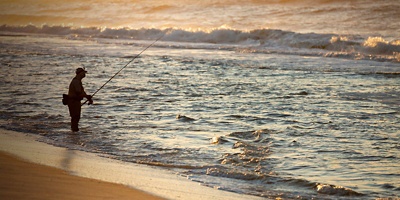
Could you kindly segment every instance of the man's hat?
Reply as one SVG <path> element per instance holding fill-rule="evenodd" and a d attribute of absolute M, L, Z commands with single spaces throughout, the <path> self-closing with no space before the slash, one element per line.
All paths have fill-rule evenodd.
<path fill-rule="evenodd" d="M 85 69 L 81 68 L 77 68 L 76 70 L 76 74 L 79 74 L 83 72 L 87 73 L 87 71 Z"/>

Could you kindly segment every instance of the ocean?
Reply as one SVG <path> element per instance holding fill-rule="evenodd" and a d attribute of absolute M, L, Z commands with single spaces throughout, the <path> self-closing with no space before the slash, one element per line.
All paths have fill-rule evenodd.
<path fill-rule="evenodd" d="M 376 1 L 303 0 L 201 1 L 143 1 L 137 0 L 93 1 L 6 1 L 0 1 L 0 105 L 0 128 L 42 135 L 43 142 L 76 150 L 97 153 L 103 156 L 123 161 L 164 168 L 207 187 L 273 199 L 378 199 L 399 198 L 400 194 L 400 15 L 400 2 L 396 0 Z M 86 92 L 93 93 L 131 60 L 133 61 L 94 96 L 94 105 L 84 105 L 80 125 L 81 131 L 76 134 L 70 131 L 68 108 L 61 103 L 62 94 L 67 92 L 76 68 L 84 66 L 89 73 L 83 81 Z M 134 57 L 159 38 L 162 38 L 136 58 Z"/>

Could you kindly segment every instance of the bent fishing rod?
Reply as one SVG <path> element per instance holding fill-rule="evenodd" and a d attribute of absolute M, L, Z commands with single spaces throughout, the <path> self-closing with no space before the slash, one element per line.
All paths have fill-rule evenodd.
<path fill-rule="evenodd" d="M 96 91 L 91 95 L 91 97 L 95 96 L 99 91 L 115 77 L 125 68 L 137 58 L 145 51 L 152 46 L 158 41 L 165 36 L 168 31 L 166 31 L 162 36 L 158 38 L 144 49 L 132 59 L 124 66 L 118 71 L 107 81 Z M 87 99 L 86 101 L 81 104 L 81 106 L 82 106 L 88 102 L 89 100 Z"/>

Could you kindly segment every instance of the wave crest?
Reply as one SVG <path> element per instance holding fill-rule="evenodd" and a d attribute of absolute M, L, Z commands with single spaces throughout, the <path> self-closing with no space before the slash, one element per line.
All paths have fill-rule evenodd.
<path fill-rule="evenodd" d="M 242 52 L 251 53 L 277 53 L 316 56 L 335 57 L 351 59 L 365 59 L 383 61 L 400 62 L 400 39 L 389 41 L 381 37 L 370 37 L 364 38 L 360 36 L 353 35 L 320 34 L 314 33 L 301 33 L 272 29 L 261 29 L 246 31 L 231 29 L 221 28 L 208 31 L 199 30 L 169 29 L 157 29 L 153 28 L 149 29 L 144 28 L 140 29 L 120 28 L 116 29 L 99 27 L 85 27 L 77 28 L 66 26 L 52 26 L 44 25 L 40 27 L 31 25 L 23 26 L 15 26 L 1 25 L 0 31 L 33 34 L 47 34 L 65 36 L 70 39 L 102 38 L 115 39 L 154 40 L 165 34 L 162 41 L 181 43 L 196 43 L 218 45 L 219 48 L 226 47 Z M 174 47 L 185 48 L 187 45 L 173 45 Z M 202 45 L 201 48 L 215 48 L 215 46 L 206 46 Z M 171 43 L 167 45 L 171 48 Z"/>
<path fill-rule="evenodd" d="M 323 194 L 333 195 L 344 196 L 362 196 L 362 194 L 354 191 L 348 188 L 347 188 L 340 186 L 331 185 L 325 184 L 316 184 L 316 189 L 318 193 Z"/>
<path fill-rule="evenodd" d="M 362 45 L 368 53 L 377 54 L 390 54 L 399 53 L 400 51 L 400 40 L 397 40 L 389 42 L 381 37 L 369 37 Z"/>

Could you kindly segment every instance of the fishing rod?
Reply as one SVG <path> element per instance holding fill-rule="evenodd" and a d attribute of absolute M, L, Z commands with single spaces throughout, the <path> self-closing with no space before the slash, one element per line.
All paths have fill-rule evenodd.
<path fill-rule="evenodd" d="M 165 36 L 168 31 L 166 31 L 162 36 L 158 38 L 144 49 L 132 59 L 124 66 L 117 72 L 107 81 L 96 91 L 91 95 L 93 97 L 98 92 L 108 83 L 115 77 L 125 68 L 137 58 L 145 51 L 152 46 L 158 41 Z M 82 106 L 88 102 L 89 101 L 88 99 L 80 105 L 82 105 Z"/>

